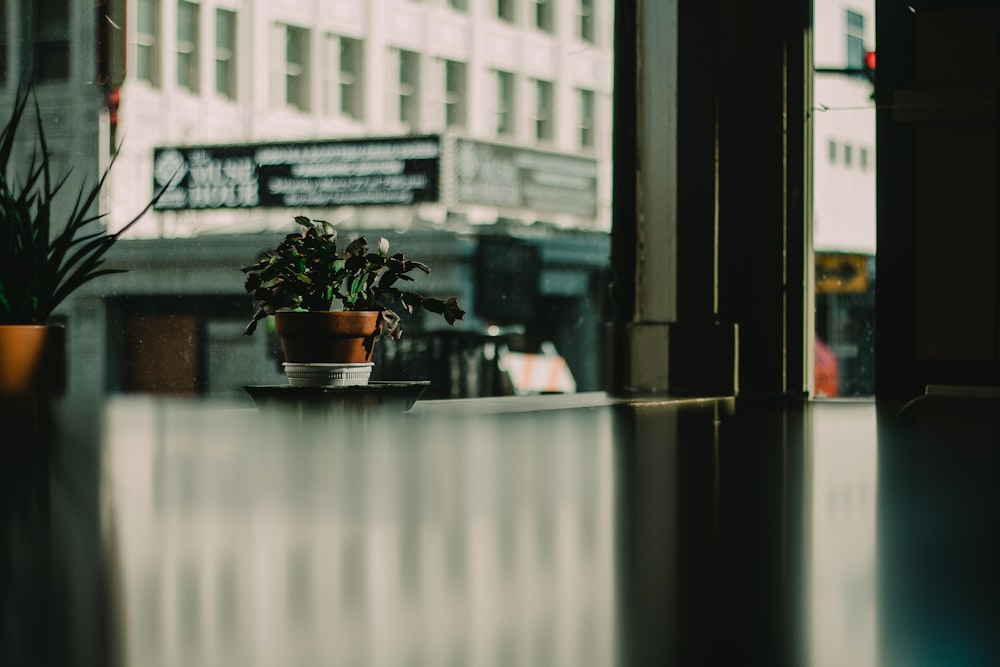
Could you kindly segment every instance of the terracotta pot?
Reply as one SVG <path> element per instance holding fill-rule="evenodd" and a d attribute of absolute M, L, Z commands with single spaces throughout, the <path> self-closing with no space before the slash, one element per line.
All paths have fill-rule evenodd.
<path fill-rule="evenodd" d="M 65 392 L 66 374 L 66 346 L 65 327 L 58 325 L 0 325 L 0 397 L 43 395 L 61 395 Z"/>
<path fill-rule="evenodd" d="M 275 314 L 276 331 L 280 335 L 286 363 L 367 363 L 371 361 L 374 344 L 379 328 L 381 314 L 377 311 L 317 311 L 301 312 L 283 311 Z"/>

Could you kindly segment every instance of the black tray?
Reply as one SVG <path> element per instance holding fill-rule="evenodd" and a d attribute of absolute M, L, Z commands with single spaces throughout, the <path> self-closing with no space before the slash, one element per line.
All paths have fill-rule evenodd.
<path fill-rule="evenodd" d="M 252 385 L 244 387 L 259 407 L 274 406 L 286 406 L 324 408 L 341 405 L 368 407 L 385 407 L 405 411 L 410 409 L 431 381 L 371 381 L 366 385 L 338 387 L 296 387 L 289 385 Z"/>

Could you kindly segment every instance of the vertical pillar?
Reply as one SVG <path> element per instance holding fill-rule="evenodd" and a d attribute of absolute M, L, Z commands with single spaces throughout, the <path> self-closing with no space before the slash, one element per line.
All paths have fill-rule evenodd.
<path fill-rule="evenodd" d="M 809 206 L 810 1 L 785 0 L 771 12 L 731 0 L 698 1 L 690 0 L 620 0 L 617 4 L 612 268 L 615 280 L 608 391 L 626 393 L 660 392 L 676 395 L 804 395 L 807 382 Z"/>
<path fill-rule="evenodd" d="M 620 0 L 616 5 L 615 30 L 615 120 L 613 158 L 614 163 L 612 256 L 614 319 L 608 340 L 613 347 L 607 356 L 612 365 L 607 375 L 613 392 L 660 392 L 669 389 L 669 323 L 676 318 L 676 227 L 677 41 L 677 0 L 646 2 L 639 0 Z"/>

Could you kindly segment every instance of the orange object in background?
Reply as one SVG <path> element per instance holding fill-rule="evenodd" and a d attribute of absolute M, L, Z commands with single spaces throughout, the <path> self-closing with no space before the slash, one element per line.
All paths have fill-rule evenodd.
<path fill-rule="evenodd" d="M 65 329 L 60 325 L 0 325 L 0 398 L 40 395 L 63 395 L 66 383 L 66 340 Z"/>
<path fill-rule="evenodd" d="M 814 393 L 817 398 L 829 398 L 839 396 L 839 363 L 836 356 L 829 346 L 817 337 L 814 341 Z"/>

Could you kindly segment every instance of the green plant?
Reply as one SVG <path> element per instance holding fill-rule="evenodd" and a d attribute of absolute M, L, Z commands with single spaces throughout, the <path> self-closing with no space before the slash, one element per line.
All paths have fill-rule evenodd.
<path fill-rule="evenodd" d="M 338 300 L 346 311 L 381 311 L 381 333 L 397 339 L 402 335 L 401 317 L 397 310 L 412 314 L 418 307 L 440 315 L 451 325 L 464 317 L 465 311 L 460 308 L 454 296 L 445 300 L 425 296 L 415 291 L 399 289 L 396 285 L 401 281 L 414 281 L 409 273 L 416 270 L 429 274 L 431 269 L 425 264 L 407 259 L 402 252 L 389 256 L 389 241 L 381 237 L 374 252 L 370 252 L 365 236 L 355 238 L 342 249 L 338 249 L 336 231 L 331 223 L 298 215 L 294 220 L 301 228 L 299 233 L 289 233 L 275 249 L 267 252 L 254 264 L 244 267 L 246 291 L 252 295 L 259 308 L 246 328 L 245 335 L 253 334 L 260 320 L 282 309 L 331 310 Z"/>
<path fill-rule="evenodd" d="M 58 305 L 76 289 L 99 276 L 121 272 L 125 270 L 102 268 L 104 257 L 121 235 L 154 205 L 156 197 L 134 218 L 115 233 L 109 234 L 96 222 L 104 216 L 93 213 L 94 206 L 114 161 L 114 157 L 95 185 L 82 185 L 77 192 L 62 192 L 70 175 L 69 169 L 57 178 L 53 177 L 51 159 L 37 99 L 28 87 L 22 87 L 16 94 L 10 118 L 0 134 L 0 324 L 44 324 Z M 13 158 L 17 135 L 28 106 L 29 94 L 34 104 L 36 131 L 30 162 L 19 178 L 14 172 Z"/>

